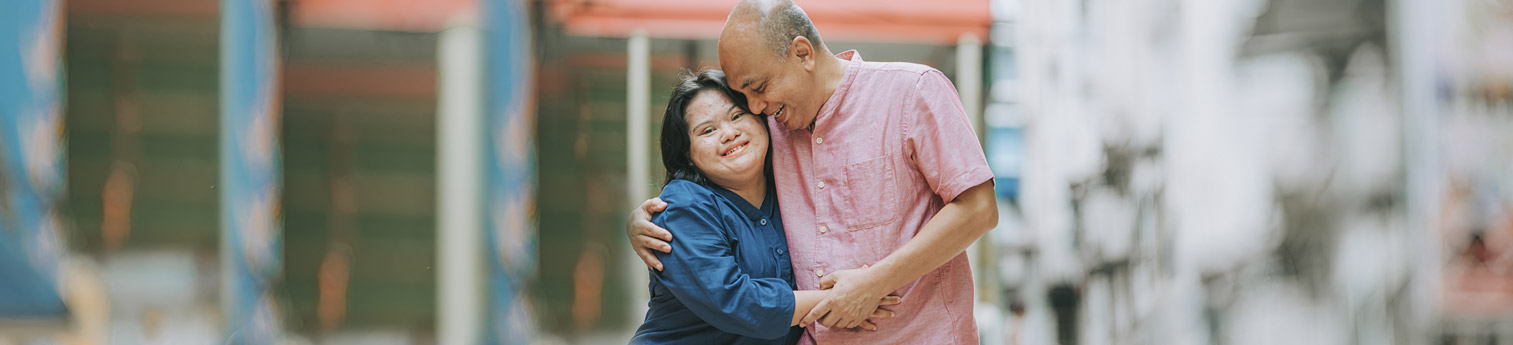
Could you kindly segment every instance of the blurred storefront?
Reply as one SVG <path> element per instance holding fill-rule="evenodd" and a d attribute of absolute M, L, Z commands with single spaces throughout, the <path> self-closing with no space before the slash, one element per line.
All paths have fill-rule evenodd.
<path fill-rule="evenodd" d="M 656 141 L 664 102 L 680 71 L 718 67 L 715 39 L 734 1 L 532 0 L 66 0 L 14 0 L 0 5 L 0 343 L 2 344 L 498 344 L 624 343 L 646 311 L 645 269 L 624 241 L 625 212 L 660 189 L 662 173 Z M 834 53 L 856 48 L 870 60 L 929 64 L 952 78 L 985 146 L 1000 201 L 1000 225 L 970 250 L 978 294 L 977 322 L 983 344 L 1486 344 L 1513 338 L 1513 136 L 1513 5 L 1504 0 L 1210 1 L 800 0 Z"/>

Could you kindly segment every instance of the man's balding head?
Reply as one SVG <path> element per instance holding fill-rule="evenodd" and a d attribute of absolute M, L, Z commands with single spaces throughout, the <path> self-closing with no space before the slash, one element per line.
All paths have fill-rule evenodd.
<path fill-rule="evenodd" d="M 764 46 L 781 61 L 786 60 L 791 45 L 796 37 L 804 37 L 811 43 L 816 51 L 825 51 L 822 41 L 814 25 L 805 12 L 790 0 L 744 0 L 737 4 L 730 14 L 720 38 L 721 42 L 733 40 L 735 44 L 747 44 Z"/>
<path fill-rule="evenodd" d="M 798 6 L 787 0 L 748 0 L 740 2 L 732 11 L 718 41 L 719 60 L 732 88 L 746 95 L 749 109 L 753 112 L 769 115 L 789 129 L 804 128 L 812 124 L 818 111 L 833 90 L 835 83 L 844 75 L 844 68 L 837 65 L 846 63 L 830 55 L 820 41 L 819 35 L 808 17 Z"/>

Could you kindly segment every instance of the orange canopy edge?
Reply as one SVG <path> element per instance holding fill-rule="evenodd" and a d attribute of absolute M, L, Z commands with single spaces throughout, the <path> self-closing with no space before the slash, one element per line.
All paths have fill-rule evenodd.
<path fill-rule="evenodd" d="M 986 38 L 992 19 L 989 0 L 810 0 L 797 2 L 810 17 L 825 40 L 878 41 L 953 44 L 964 34 L 973 34 L 980 38 Z M 569 34 L 589 36 L 626 37 L 636 30 L 644 30 L 651 38 L 716 39 L 730 10 L 739 1 L 733 0 L 544 0 L 550 2 L 549 10 L 551 19 L 561 24 Z"/>

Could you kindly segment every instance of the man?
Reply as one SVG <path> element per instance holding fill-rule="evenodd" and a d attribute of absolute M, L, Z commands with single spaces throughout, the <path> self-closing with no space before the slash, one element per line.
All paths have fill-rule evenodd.
<path fill-rule="evenodd" d="M 807 329 L 803 343 L 895 343 L 976 344 L 973 284 L 964 249 L 998 223 L 992 188 L 991 173 L 953 85 L 940 71 L 918 64 L 865 62 L 855 50 L 832 56 L 805 13 L 789 0 L 740 2 L 731 12 L 719 39 L 720 62 L 732 87 L 746 96 L 752 112 L 765 114 L 771 130 L 774 175 L 799 289 L 832 289 L 832 296 L 815 307 L 801 324 L 820 323 Z M 654 198 L 633 211 L 627 231 L 639 256 L 654 270 L 662 266 L 649 249 L 667 252 L 673 235 L 649 223 L 650 215 L 666 206 Z M 875 308 L 878 300 L 891 293 L 904 297 L 895 318 L 872 320 L 880 329 L 874 332 L 855 329 Z"/>

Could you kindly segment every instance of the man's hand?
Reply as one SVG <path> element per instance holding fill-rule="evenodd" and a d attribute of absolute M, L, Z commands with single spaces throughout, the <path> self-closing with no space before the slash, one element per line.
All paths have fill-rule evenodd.
<path fill-rule="evenodd" d="M 898 296 L 890 295 L 880 299 L 878 306 L 870 315 L 869 319 L 863 320 L 859 325 L 860 328 L 871 331 L 877 331 L 878 327 L 871 319 L 891 318 L 896 316 L 896 313 L 883 307 L 901 304 L 903 300 Z M 801 327 L 807 327 L 810 323 L 805 323 L 798 325 Z"/>
<path fill-rule="evenodd" d="M 651 222 L 651 215 L 657 212 L 661 212 L 667 208 L 667 204 L 659 198 L 653 198 L 646 201 L 631 212 L 627 225 L 626 232 L 634 251 L 641 260 L 650 268 L 662 271 L 663 265 L 651 250 L 656 250 L 670 254 L 671 248 L 667 242 L 672 241 L 672 233 L 656 225 Z"/>
<path fill-rule="evenodd" d="M 883 290 L 871 274 L 867 265 L 862 268 L 838 271 L 822 277 L 819 288 L 831 290 L 830 296 L 818 304 L 801 322 L 805 324 L 818 321 L 827 327 L 853 328 L 859 326 L 872 314 L 876 311 L 882 299 L 889 291 Z"/>

